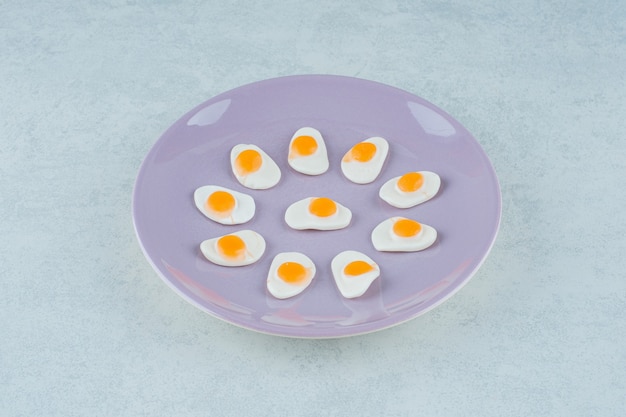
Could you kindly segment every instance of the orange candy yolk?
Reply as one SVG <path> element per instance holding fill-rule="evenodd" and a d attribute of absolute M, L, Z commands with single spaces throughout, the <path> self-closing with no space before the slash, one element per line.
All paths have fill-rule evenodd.
<path fill-rule="evenodd" d="M 344 274 L 350 276 L 356 276 L 361 275 L 374 270 L 374 267 L 368 263 L 364 261 L 359 260 L 351 262 L 345 266 L 344 270 Z"/>
<path fill-rule="evenodd" d="M 219 214 L 228 215 L 232 212 L 236 204 L 235 199 L 233 195 L 227 192 L 223 191 L 216 191 L 208 197 L 205 205 L 208 210 Z"/>
<path fill-rule="evenodd" d="M 303 282 L 307 276 L 307 271 L 305 267 L 299 263 L 295 262 L 285 262 L 278 267 L 277 271 L 277 275 L 284 281 L 291 284 L 295 284 Z"/>
<path fill-rule="evenodd" d="M 217 248 L 220 254 L 227 258 L 234 259 L 240 259 L 244 258 L 246 249 L 246 245 L 244 241 L 239 237 L 234 235 L 227 235 L 218 239 L 217 244 Z"/>
<path fill-rule="evenodd" d="M 292 152 L 294 156 L 309 156 L 313 154 L 318 148 L 317 141 L 313 137 L 309 136 L 299 136 L 293 140 L 291 147 Z"/>
<path fill-rule="evenodd" d="M 318 217 L 329 217 L 337 212 L 337 207 L 336 203 L 332 200 L 328 198 L 323 197 L 321 198 L 313 198 L 309 205 L 309 209 L 310 213 Z"/>
<path fill-rule="evenodd" d="M 421 224 L 413 220 L 407 219 L 400 219 L 394 223 L 393 228 L 393 233 L 398 236 L 403 237 L 411 237 L 416 235 L 420 232 L 422 228 Z"/>
<path fill-rule="evenodd" d="M 235 160 L 235 166 L 237 171 L 240 176 L 248 175 L 255 172 L 259 170 L 262 164 L 262 158 L 261 154 L 257 151 L 252 149 L 247 149 L 238 154 Z"/>
<path fill-rule="evenodd" d="M 399 189 L 404 192 L 412 192 L 416 191 L 421 188 L 424 182 L 424 178 L 423 175 L 417 172 L 409 172 L 400 177 L 397 183 Z"/>
<path fill-rule="evenodd" d="M 356 161 L 361 163 L 370 161 L 375 155 L 377 150 L 376 146 L 372 143 L 368 142 L 361 142 L 352 147 L 348 154 L 344 158 L 344 162 Z"/>

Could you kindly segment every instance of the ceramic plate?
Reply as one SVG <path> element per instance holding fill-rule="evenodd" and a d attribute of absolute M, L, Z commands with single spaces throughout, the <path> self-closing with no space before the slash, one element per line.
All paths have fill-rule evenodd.
<path fill-rule="evenodd" d="M 313 75 L 277 78 L 246 85 L 214 97 L 183 116 L 166 131 L 149 152 L 140 169 L 134 189 L 133 214 L 135 229 L 144 253 L 161 278 L 184 299 L 209 314 L 236 325 L 269 334 L 309 338 L 349 336 L 384 329 L 420 315 L 445 301 L 468 281 L 487 256 L 497 234 L 501 209 L 500 191 L 495 173 L 484 151 L 468 131 L 445 112 L 413 94 L 375 82 L 340 76 Z M 212 183 L 252 195 L 258 207 L 253 220 L 241 226 L 222 226 L 204 217 L 193 204 L 194 189 Z M 417 253 L 379 253 L 371 246 L 370 233 L 379 222 L 392 216 L 409 217 L 437 228 L 438 238 L 434 246 Z M 285 224 L 284 213 L 289 204 L 309 196 L 329 196 L 354 211 L 350 227 L 335 231 L 294 231 Z M 264 236 L 268 245 L 264 256 L 254 265 L 236 268 L 221 267 L 208 262 L 199 251 L 201 241 L 244 229 L 253 229 Z M 285 251 L 298 251 L 307 254 L 317 265 L 317 275 L 310 287 L 296 297 L 278 301 L 266 291 L 267 272 L 275 254 Z M 280 183 L 270 190 L 250 190 L 240 185 L 231 172 L 229 157 L 230 149 L 239 142 L 259 145 L 276 161 L 283 173 Z M 435 199 L 404 211 L 390 206 L 378 197 L 378 190 L 386 180 L 417 169 L 438 172 L 443 183 Z M 332 258 L 343 250 L 358 250 L 378 262 L 382 274 L 362 297 L 353 299 L 342 298 L 329 271 Z M 372 136 L 383 136 L 390 144 L 389 156 L 379 178 L 369 185 L 355 185 L 341 174 L 340 159 L 353 144 Z M 302 126 L 314 126 L 324 135 L 331 168 L 321 176 L 307 176 L 293 171 L 287 163 L 287 147 L 294 132 Z"/>

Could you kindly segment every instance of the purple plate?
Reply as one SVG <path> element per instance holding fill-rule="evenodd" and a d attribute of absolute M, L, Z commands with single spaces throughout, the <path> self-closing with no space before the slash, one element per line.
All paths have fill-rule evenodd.
<path fill-rule="evenodd" d="M 305 338 L 340 337 L 376 331 L 409 320 L 442 303 L 464 285 L 484 261 L 497 235 L 501 210 L 500 190 L 492 165 L 478 143 L 465 128 L 443 111 L 413 94 L 375 82 L 341 76 L 313 75 L 277 78 L 246 85 L 217 96 L 190 111 L 168 129 L 149 152 L 140 169 L 134 189 L 133 212 L 135 230 L 144 253 L 161 278 L 184 299 L 209 314 L 233 324 L 264 333 Z M 392 216 L 406 216 L 435 227 L 439 233 L 435 245 L 418 253 L 379 253 L 371 246 L 370 233 L 380 221 Z M 211 184 L 223 186 L 254 196 L 258 212 L 250 222 L 237 226 L 222 226 L 204 217 L 193 204 L 194 189 Z M 237 268 L 220 267 L 207 262 L 198 249 L 203 240 L 243 229 L 252 229 L 266 237 L 267 251 L 256 264 Z M 354 211 L 350 227 L 335 231 L 294 231 L 284 223 L 284 212 L 291 203 L 309 196 L 328 196 Z M 285 251 L 303 251 L 317 265 L 317 274 L 310 287 L 293 299 L 275 300 L 266 290 L 267 272 L 275 254 Z M 270 190 L 250 190 L 241 186 L 230 171 L 229 152 L 237 143 L 253 143 L 265 150 L 282 169 L 282 180 Z M 380 264 L 381 275 L 361 298 L 348 300 L 341 297 L 330 272 L 330 262 L 337 253 L 351 249 L 363 252 Z M 438 195 L 426 203 L 404 210 L 391 207 L 378 197 L 378 189 L 388 179 L 416 169 L 437 172 L 443 181 Z M 340 168 L 341 157 L 353 144 L 372 136 L 382 136 L 390 142 L 389 157 L 377 181 L 367 185 L 355 185 L 343 177 Z M 287 147 L 293 133 L 302 126 L 314 126 L 324 135 L 331 168 L 321 176 L 306 176 L 292 170 L 287 163 Z"/>

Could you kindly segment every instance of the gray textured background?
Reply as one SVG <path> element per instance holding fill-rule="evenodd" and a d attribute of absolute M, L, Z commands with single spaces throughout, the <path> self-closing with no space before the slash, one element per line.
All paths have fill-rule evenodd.
<path fill-rule="evenodd" d="M 213 1 L 19 2 L 1 1 L 0 34 L 0 416 L 144 415 L 461 416 L 621 416 L 626 408 L 626 228 L 624 178 L 626 171 L 626 8 L 623 1 L 573 2 L 462 2 L 366 1 L 362 2 L 298 1 L 282 7 L 271 1 L 234 5 Z M 366 336 L 327 341 L 293 340 L 261 335 L 218 321 L 184 302 L 161 282 L 143 257 L 133 233 L 130 211 L 132 185 L 141 161 L 160 134 L 187 110 L 216 94 L 250 82 L 283 75 L 310 73 L 340 74 L 376 80 L 413 92 L 447 110 L 476 136 L 496 167 L 503 191 L 503 221 L 499 237 L 484 266 L 462 291 L 434 311 L 403 325 Z"/>

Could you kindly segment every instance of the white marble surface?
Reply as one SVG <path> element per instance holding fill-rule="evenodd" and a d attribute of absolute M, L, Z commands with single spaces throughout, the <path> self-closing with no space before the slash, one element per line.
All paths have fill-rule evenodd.
<path fill-rule="evenodd" d="M 1 416 L 172 416 L 241 415 L 360 416 L 622 416 L 626 407 L 626 191 L 626 8 L 623 1 L 573 2 L 468 2 L 360 1 L 275 2 L 157 1 L 55 2 L 4 0 L 0 12 L 0 410 Z M 260 335 L 219 321 L 187 304 L 162 283 L 144 258 L 134 236 L 130 212 L 132 184 L 143 157 L 162 132 L 187 110 L 216 94 L 253 81 L 284 75 L 310 73 L 340 74 L 376 80 L 410 91 L 446 109 L 476 136 L 494 163 L 503 189 L 503 220 L 500 235 L 486 263 L 463 290 L 436 310 L 401 326 L 369 335 L 337 340 L 296 340 Z"/>

